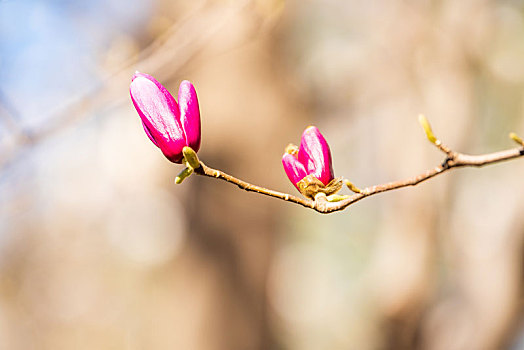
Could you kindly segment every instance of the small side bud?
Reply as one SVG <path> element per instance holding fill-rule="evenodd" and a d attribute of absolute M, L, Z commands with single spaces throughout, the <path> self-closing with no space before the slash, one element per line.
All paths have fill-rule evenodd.
<path fill-rule="evenodd" d="M 514 141 L 520 145 L 524 147 L 524 140 L 517 135 L 516 133 L 512 132 L 509 135 L 510 138 Z"/>
<path fill-rule="evenodd" d="M 421 114 L 418 119 L 418 120 L 424 131 L 429 141 L 434 144 L 437 144 L 437 139 L 433 133 L 431 126 L 429 123 L 429 122 L 425 116 Z"/>
<path fill-rule="evenodd" d="M 298 155 L 299 147 L 291 143 L 290 144 L 289 143 L 285 149 L 285 153 L 293 155 Z"/>
<path fill-rule="evenodd" d="M 190 176 L 193 172 L 193 168 L 191 167 L 186 167 L 181 171 L 175 179 L 175 183 L 177 184 L 181 184 L 184 180 L 186 178 Z"/>
<path fill-rule="evenodd" d="M 352 182 L 345 178 L 344 183 L 352 192 L 357 193 L 362 193 L 362 190 L 355 186 Z"/>
<path fill-rule="evenodd" d="M 198 157 L 196 153 L 191 147 L 185 146 L 182 151 L 183 153 L 184 158 L 190 168 L 196 169 L 200 167 L 200 163 Z"/>

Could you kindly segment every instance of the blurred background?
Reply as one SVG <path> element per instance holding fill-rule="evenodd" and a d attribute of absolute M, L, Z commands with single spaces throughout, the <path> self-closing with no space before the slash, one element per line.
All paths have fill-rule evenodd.
<path fill-rule="evenodd" d="M 520 159 L 479 169 L 459 169 L 415 187 L 377 195 L 335 214 L 323 215 L 296 205 L 250 193 L 218 180 L 193 176 L 177 187 L 173 180 L 182 167 L 168 162 L 146 136 L 127 93 L 134 70 L 152 74 L 175 95 L 181 79 L 193 81 L 199 95 L 203 134 L 200 157 L 207 164 L 259 185 L 298 195 L 281 167 L 281 155 L 288 142 L 299 143 L 302 131 L 310 124 L 317 125 L 330 143 L 336 173 L 363 187 L 413 176 L 440 163 L 444 156 L 427 142 L 416 120 L 419 113 L 427 115 L 437 136 L 456 151 L 478 154 L 514 147 L 507 136 L 510 130 L 524 136 L 524 0 L 411 0 L 351 1 L 247 0 L 145 1 L 106 0 L 76 1 L 0 0 L 0 349 L 524 349 L 523 269 L 524 259 L 524 159 Z"/>

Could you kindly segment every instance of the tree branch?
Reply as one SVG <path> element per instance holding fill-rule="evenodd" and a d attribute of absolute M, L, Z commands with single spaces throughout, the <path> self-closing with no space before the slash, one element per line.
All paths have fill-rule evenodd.
<path fill-rule="evenodd" d="M 204 163 L 200 162 L 200 167 L 194 170 L 195 173 L 201 175 L 221 179 L 225 181 L 236 185 L 240 188 L 250 192 L 254 192 L 277 198 L 298 204 L 308 208 L 315 209 L 315 201 L 309 200 L 311 199 L 302 198 L 292 195 L 268 189 L 255 185 L 249 183 L 234 177 L 230 175 L 219 170 L 208 167 Z"/>
<path fill-rule="evenodd" d="M 293 195 L 272 190 L 249 183 L 234 177 L 219 170 L 211 168 L 200 162 L 200 166 L 194 170 L 196 174 L 220 179 L 233 184 L 244 190 L 269 196 L 297 204 L 325 214 L 343 210 L 354 203 L 376 194 L 410 186 L 414 186 L 454 168 L 463 167 L 480 167 L 524 156 L 524 142 L 517 136 L 513 133 L 509 136 L 522 147 L 481 155 L 469 155 L 452 151 L 451 149 L 441 143 L 433 134 L 429 125 L 425 117 L 421 116 L 419 119 L 429 141 L 435 145 L 439 150 L 447 155 L 443 163 L 416 176 L 406 179 L 368 187 L 360 190 L 354 186 L 348 181 L 347 184 L 350 189 L 358 192 L 339 201 L 335 202 L 330 202 L 326 196 L 317 196 L 315 200 L 298 197 Z"/>

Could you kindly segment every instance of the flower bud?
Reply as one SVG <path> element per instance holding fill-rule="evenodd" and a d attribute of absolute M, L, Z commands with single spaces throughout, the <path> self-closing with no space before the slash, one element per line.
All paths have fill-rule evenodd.
<path fill-rule="evenodd" d="M 132 101 L 141 119 L 145 131 L 150 139 L 163 153 L 170 161 L 181 164 L 183 156 L 182 150 L 186 146 L 191 147 L 195 152 L 199 150 L 201 138 L 199 105 L 195 89 L 189 81 L 183 81 L 180 85 L 178 95 L 179 104 L 173 97 L 159 82 L 149 75 L 137 72 L 133 77 L 130 87 L 130 93 Z"/>
<path fill-rule="evenodd" d="M 322 192 L 329 194 L 333 193 L 339 190 L 341 186 L 332 187 L 334 178 L 331 156 L 329 147 L 326 141 L 318 129 L 313 126 L 309 126 L 304 132 L 302 136 L 300 145 L 297 152 L 295 147 L 287 146 L 286 152 L 283 156 L 282 161 L 287 176 L 299 191 L 308 197 L 313 198 L 315 193 Z"/>
<path fill-rule="evenodd" d="M 299 161 L 304 165 L 308 174 L 313 175 L 321 181 L 326 186 L 334 177 L 331 156 L 329 147 L 325 139 L 318 129 L 313 126 L 309 126 L 304 132 L 302 136 L 298 157 Z"/>

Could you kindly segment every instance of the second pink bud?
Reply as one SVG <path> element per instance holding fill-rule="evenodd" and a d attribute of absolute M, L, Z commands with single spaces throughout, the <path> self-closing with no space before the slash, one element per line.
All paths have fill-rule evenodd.
<path fill-rule="evenodd" d="M 330 150 L 328 145 L 325 139 L 316 126 L 310 126 L 303 132 L 299 149 L 288 149 L 283 156 L 282 161 L 286 174 L 295 187 L 300 190 L 298 184 L 302 180 L 309 175 L 315 176 L 325 187 L 334 179 L 334 175 Z"/>

